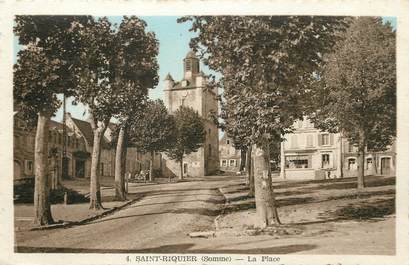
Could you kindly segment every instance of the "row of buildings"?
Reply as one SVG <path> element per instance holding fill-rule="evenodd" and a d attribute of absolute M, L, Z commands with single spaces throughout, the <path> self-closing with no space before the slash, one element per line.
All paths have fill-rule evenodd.
<path fill-rule="evenodd" d="M 287 179 L 317 179 L 347 177 L 355 177 L 358 173 L 358 152 L 357 147 L 351 144 L 339 134 L 323 132 L 315 128 L 312 122 L 305 118 L 293 124 L 295 129 L 293 133 L 285 135 L 285 141 L 281 142 L 280 163 L 280 174 L 275 174 L 275 176 Z M 378 152 L 367 151 L 365 158 L 365 175 L 395 175 L 396 155 L 396 145 L 392 144 L 386 151 Z M 222 171 L 238 172 L 241 160 L 240 151 L 235 149 L 231 141 L 224 135 L 220 143 L 220 167 Z"/>
<path fill-rule="evenodd" d="M 67 177 L 72 178 L 85 178 L 90 176 L 91 160 L 91 156 L 93 145 L 93 134 L 90 122 L 73 118 L 70 113 L 66 113 L 66 129 L 65 138 L 66 153 Z M 14 181 L 17 183 L 33 179 L 34 173 L 34 155 L 35 129 L 27 130 L 24 121 L 17 112 L 14 116 Z M 49 156 L 49 167 L 51 186 L 56 186 L 57 183 L 61 181 L 63 173 L 63 159 L 64 131 L 63 124 L 55 121 L 50 121 L 48 142 Z M 104 177 L 109 176 L 114 176 L 115 164 L 115 147 L 112 141 L 113 139 L 114 124 L 111 123 L 104 134 L 101 151 L 100 176 Z M 133 175 L 149 167 L 149 156 L 139 152 L 133 147 L 128 147 L 126 159 L 126 170 Z M 160 154 L 156 154 L 154 161 L 155 168 L 160 168 Z"/>

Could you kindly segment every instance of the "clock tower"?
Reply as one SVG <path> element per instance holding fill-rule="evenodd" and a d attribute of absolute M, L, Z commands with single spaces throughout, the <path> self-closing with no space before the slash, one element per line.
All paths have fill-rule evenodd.
<path fill-rule="evenodd" d="M 218 115 L 218 92 L 216 87 L 209 87 L 207 81 L 205 74 L 200 69 L 200 62 L 193 51 L 189 51 L 183 60 L 184 64 L 184 72 L 183 79 L 177 82 L 173 80 L 172 76 L 169 74 L 165 77 L 164 88 L 164 98 L 165 104 L 168 109 L 169 113 L 173 113 L 181 106 L 191 107 L 203 117 L 205 122 L 205 141 L 202 147 L 196 152 L 188 155 L 184 158 L 183 173 L 184 177 L 188 176 L 197 177 L 214 174 L 219 170 L 218 145 L 218 128 L 211 118 L 212 113 Z M 173 175 L 180 176 L 180 169 L 179 164 L 165 157 L 163 169 L 165 176 Z"/>

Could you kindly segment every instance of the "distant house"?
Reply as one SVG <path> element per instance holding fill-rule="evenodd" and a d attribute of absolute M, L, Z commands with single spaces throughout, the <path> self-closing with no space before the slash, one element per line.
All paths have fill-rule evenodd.
<path fill-rule="evenodd" d="M 20 116 L 18 112 L 14 116 L 14 149 L 14 180 L 16 183 L 30 181 L 34 176 L 34 154 L 35 136 L 36 132 L 35 128 L 29 129 L 25 129 L 25 121 Z M 56 184 L 57 178 L 61 181 L 62 169 L 63 136 L 63 124 L 55 121 L 50 121 L 49 126 L 48 144 L 49 156 L 49 169 L 52 182 Z M 66 150 L 67 157 L 73 158 L 78 154 L 86 154 L 86 143 L 82 137 L 74 133 L 74 131 L 67 127 Z M 68 174 L 71 176 L 75 176 L 75 166 L 71 160 L 68 164 Z"/>
<path fill-rule="evenodd" d="M 281 143 L 281 168 L 280 177 L 290 179 L 322 179 L 326 177 L 335 178 L 341 176 L 341 166 L 340 139 L 340 135 L 331 133 L 323 132 L 315 128 L 316 127 L 307 118 L 297 121 L 294 125 L 295 129 L 293 133 L 285 135 L 285 141 Z"/>
<path fill-rule="evenodd" d="M 374 152 L 376 151 L 366 150 L 365 159 L 364 169 L 365 175 L 395 175 L 396 169 L 396 143 L 394 143 L 384 151 Z M 359 171 L 358 162 L 358 152 L 357 147 L 349 143 L 346 138 L 342 140 L 343 166 L 343 173 L 344 177 L 356 177 Z"/>
<path fill-rule="evenodd" d="M 285 141 L 281 143 L 281 166 L 280 177 L 287 179 L 317 179 L 347 177 L 355 177 L 358 173 L 357 148 L 349 144 L 347 140 L 338 133 L 333 133 L 323 132 L 315 128 L 313 123 L 307 117 L 298 121 L 293 125 L 295 129 L 293 133 L 285 135 Z M 395 175 L 395 165 L 396 149 L 394 143 L 387 151 L 381 152 L 367 152 L 365 158 L 365 175 Z"/>
<path fill-rule="evenodd" d="M 73 118 L 68 112 L 66 115 L 66 151 L 68 176 L 76 178 L 90 178 L 91 158 L 93 143 L 93 134 L 91 126 L 89 122 Z M 34 161 L 35 129 L 25 130 L 25 122 L 17 112 L 14 116 L 14 182 L 17 183 L 29 181 L 33 181 L 34 177 Z M 49 130 L 48 147 L 50 156 L 49 165 L 51 183 L 56 183 L 62 179 L 63 135 L 63 124 L 55 121 L 50 121 L 49 126 Z M 100 170 L 100 176 L 113 177 L 115 173 L 115 143 L 112 142 L 113 138 L 113 133 L 116 125 L 111 123 L 104 134 L 101 151 Z M 150 155 L 140 154 L 135 147 L 128 147 L 126 159 L 126 172 L 133 175 L 149 168 L 149 163 Z M 161 163 L 161 157 L 159 153 L 155 154 L 154 165 L 154 169 L 160 171 Z"/>
<path fill-rule="evenodd" d="M 241 157 L 241 152 L 234 147 L 232 141 L 228 138 L 226 133 L 225 133 L 219 142 L 219 152 L 220 166 L 220 170 L 228 172 L 236 172 L 240 171 Z"/>

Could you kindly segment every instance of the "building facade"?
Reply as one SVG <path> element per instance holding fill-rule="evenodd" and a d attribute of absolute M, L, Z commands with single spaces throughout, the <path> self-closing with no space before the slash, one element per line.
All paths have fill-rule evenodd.
<path fill-rule="evenodd" d="M 198 177 L 212 174 L 218 171 L 219 167 L 218 128 L 211 118 L 212 114 L 218 115 L 218 102 L 217 98 L 218 92 L 216 87 L 208 87 L 206 77 L 200 70 L 200 64 L 199 60 L 191 50 L 184 59 L 184 77 L 181 81 L 175 82 L 169 73 L 165 78 L 164 91 L 164 101 L 169 113 L 173 113 L 181 106 L 191 107 L 198 112 L 200 116 L 204 118 L 205 124 L 205 141 L 202 147 L 196 152 L 185 156 L 182 175 L 187 176 Z M 164 176 L 180 176 L 180 167 L 178 163 L 169 159 L 164 155 L 162 167 Z"/>
<path fill-rule="evenodd" d="M 35 128 L 29 129 L 25 129 L 25 121 L 19 117 L 18 113 L 14 115 L 14 146 L 13 150 L 14 154 L 14 180 L 16 183 L 29 181 L 34 178 L 34 156 L 35 136 L 36 132 Z M 63 124 L 52 120 L 49 123 L 48 147 L 49 159 L 49 170 L 51 187 L 55 187 L 61 181 L 62 173 L 63 141 Z M 67 168 L 68 176 L 77 176 L 78 165 L 74 162 L 78 156 L 86 159 L 87 155 L 86 143 L 82 137 L 77 135 L 69 128 L 66 129 L 66 155 L 68 158 Z M 82 172 L 82 178 L 86 173 L 84 168 Z"/>
<path fill-rule="evenodd" d="M 67 173 L 69 178 L 90 178 L 91 158 L 93 144 L 93 134 L 91 126 L 89 122 L 73 118 L 70 113 L 66 113 L 66 143 Z M 29 130 L 25 129 L 25 121 L 17 114 L 14 115 L 14 149 L 14 159 L 13 163 L 14 167 L 14 182 L 17 184 L 34 180 L 34 164 L 35 128 Z M 49 136 L 48 140 L 49 160 L 50 187 L 54 188 L 62 181 L 63 149 L 63 124 L 55 121 L 50 121 L 49 126 Z M 115 171 L 115 147 L 112 141 L 112 134 L 114 130 L 114 124 L 110 124 L 105 133 L 101 149 L 100 172 L 100 176 L 107 177 L 114 177 Z M 150 154 L 142 154 L 133 147 L 128 147 L 126 159 L 126 173 L 131 173 L 133 176 L 143 170 L 147 170 L 149 167 Z M 153 169 L 160 172 L 161 162 L 161 156 L 158 152 L 154 157 Z"/>
<path fill-rule="evenodd" d="M 315 128 L 312 122 L 306 118 L 298 121 L 293 125 L 295 129 L 293 133 L 284 136 L 285 140 L 281 144 L 281 161 L 280 174 L 281 178 L 292 179 L 313 179 L 336 178 L 341 176 L 341 160 L 342 156 L 340 150 L 340 135 L 331 133 L 323 132 Z"/>
<path fill-rule="evenodd" d="M 236 149 L 233 145 L 232 141 L 228 138 L 226 133 L 225 133 L 219 142 L 219 152 L 220 166 L 220 170 L 227 172 L 232 172 L 236 173 L 240 171 L 241 159 L 241 151 Z"/>
<path fill-rule="evenodd" d="M 396 175 L 396 144 L 395 142 L 384 151 L 378 152 L 372 151 L 367 149 L 365 153 L 365 157 L 364 172 L 365 175 Z M 343 161 L 343 169 L 342 167 L 344 177 L 356 177 L 359 171 L 359 164 L 358 159 L 359 159 L 357 147 L 349 143 L 347 139 L 342 139 L 342 143 L 343 155 L 342 159 Z"/>
<path fill-rule="evenodd" d="M 281 152 L 280 177 L 287 179 L 318 179 L 348 177 L 356 177 L 359 171 L 358 164 L 358 157 L 357 148 L 350 143 L 338 133 L 333 133 L 323 132 L 315 128 L 313 123 L 309 119 L 305 117 L 302 121 L 300 120 L 293 125 L 295 129 L 293 133 L 285 135 L 285 140 L 281 144 Z M 395 175 L 395 170 L 396 148 L 394 143 L 388 150 L 381 152 L 367 152 L 365 156 L 365 175 Z"/>

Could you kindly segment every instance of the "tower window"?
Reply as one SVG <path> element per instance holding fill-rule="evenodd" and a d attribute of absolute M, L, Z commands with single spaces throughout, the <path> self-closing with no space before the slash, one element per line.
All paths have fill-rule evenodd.
<path fill-rule="evenodd" d="M 186 59 L 185 64 L 185 70 L 187 71 L 191 71 L 191 60 Z"/>

